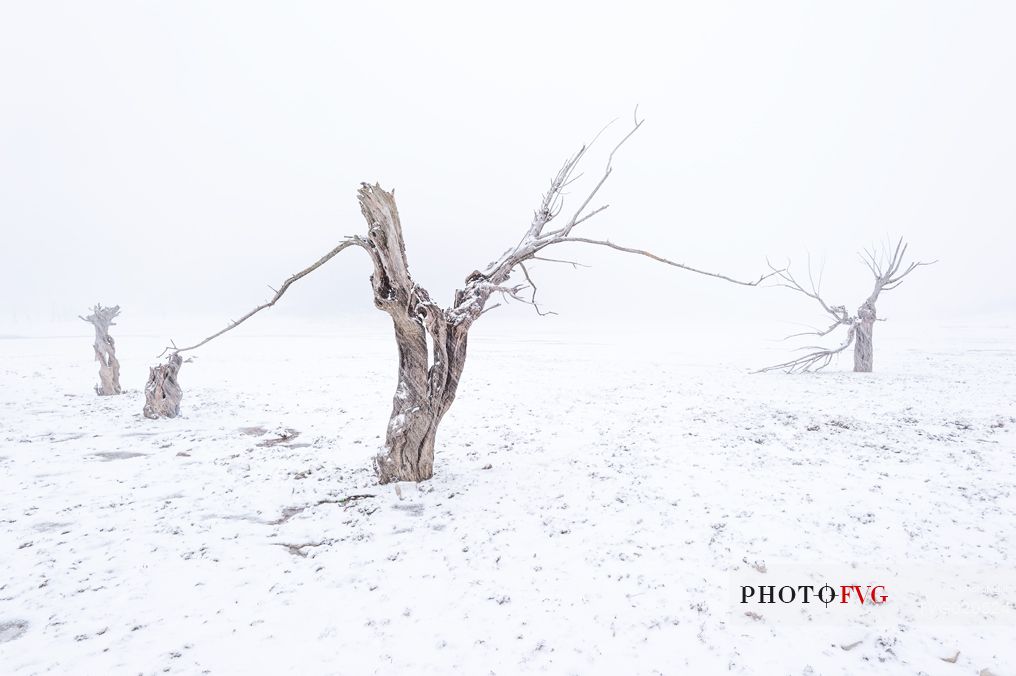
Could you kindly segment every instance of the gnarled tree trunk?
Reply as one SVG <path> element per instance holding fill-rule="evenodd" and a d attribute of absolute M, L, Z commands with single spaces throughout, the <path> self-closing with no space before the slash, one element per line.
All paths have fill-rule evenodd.
<path fill-rule="evenodd" d="M 856 322 L 854 328 L 855 332 L 854 355 L 854 372 L 873 372 L 873 329 L 876 318 L 875 306 L 870 303 L 866 303 L 859 308 Z"/>
<path fill-rule="evenodd" d="M 474 317 L 467 315 L 455 315 L 433 303 L 426 290 L 416 284 L 410 276 L 401 226 L 393 193 L 364 184 L 358 194 L 361 210 L 368 224 L 368 235 L 364 244 L 374 263 L 375 270 L 371 277 L 375 305 L 391 315 L 399 354 L 398 381 L 384 447 L 374 460 L 375 468 L 381 483 L 396 481 L 420 481 L 432 478 L 436 435 L 441 420 L 453 402 L 465 361 L 467 333 Z M 458 292 L 456 301 L 463 302 L 463 292 Z"/>
<path fill-rule="evenodd" d="M 182 397 L 182 390 L 179 385 L 177 377 L 182 364 L 182 358 L 179 354 L 173 353 L 167 359 L 167 363 L 150 368 L 150 374 L 145 389 L 146 402 L 143 411 L 144 416 L 151 419 L 164 418 L 174 418 L 178 416 Z"/>
<path fill-rule="evenodd" d="M 99 373 L 100 383 L 95 388 L 96 393 L 101 396 L 117 395 L 121 393 L 119 378 L 120 365 L 115 355 L 115 341 L 109 333 L 109 327 L 116 324 L 112 320 L 119 315 L 119 306 L 107 307 L 96 304 L 92 309 L 92 313 L 86 317 L 78 316 L 83 320 L 92 324 L 95 331 L 94 353 L 95 359 L 100 364 Z"/>
<path fill-rule="evenodd" d="M 453 402 L 464 365 L 466 353 L 465 332 L 458 337 L 457 332 L 445 325 L 432 338 L 433 346 L 432 365 L 428 353 L 425 329 L 417 323 L 406 325 L 396 321 L 395 330 L 399 353 L 398 383 L 394 397 L 384 450 L 375 459 L 375 469 L 382 484 L 394 481 L 419 481 L 431 478 L 433 474 L 435 440 L 439 424 Z M 445 340 L 444 345 L 437 342 L 443 333 Z"/>

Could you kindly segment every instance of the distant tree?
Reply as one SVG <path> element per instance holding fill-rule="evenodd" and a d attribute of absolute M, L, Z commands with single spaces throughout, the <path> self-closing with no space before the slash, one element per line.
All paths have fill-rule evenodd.
<path fill-rule="evenodd" d="M 121 394 L 121 387 L 119 381 L 120 366 L 115 354 L 115 341 L 109 333 L 109 327 L 115 325 L 113 321 L 120 313 L 120 306 L 104 307 L 97 303 L 92 309 L 92 313 L 87 316 L 79 316 L 79 318 L 93 325 L 95 331 L 94 354 L 95 360 L 100 363 L 99 374 L 100 382 L 95 388 L 96 393 L 101 396 Z"/>
<path fill-rule="evenodd" d="M 648 252 L 574 234 L 577 227 L 603 211 L 608 205 L 589 207 L 612 172 L 614 154 L 643 124 L 636 116 L 633 127 L 610 152 L 604 172 L 571 214 L 556 229 L 548 226 L 563 213 L 565 190 L 577 180 L 576 169 L 590 147 L 584 146 L 565 162 L 551 182 L 521 239 L 482 270 L 470 272 L 449 307 L 441 307 L 410 275 L 402 228 L 394 195 L 377 185 L 362 184 L 358 192 L 359 206 L 368 226 L 366 234 L 349 236 L 314 264 L 287 279 L 272 298 L 217 333 L 188 348 L 167 348 L 175 354 L 195 349 L 239 325 L 258 312 L 275 304 L 291 285 L 349 247 L 362 248 L 375 267 L 371 279 L 375 306 L 391 315 L 399 354 L 398 380 L 384 448 L 374 461 L 379 482 L 426 480 L 432 477 L 436 434 L 440 422 L 454 400 L 466 359 L 468 331 L 481 315 L 499 305 L 487 306 L 492 296 L 524 302 L 544 314 L 536 300 L 537 288 L 529 267 L 534 262 L 571 263 L 541 256 L 548 247 L 571 243 L 596 245 L 643 256 L 667 265 L 746 286 L 757 286 L 768 274 L 753 282 L 739 281 L 717 273 L 700 270 Z M 508 281 L 516 273 L 525 280 L 521 284 Z"/>
<path fill-rule="evenodd" d="M 821 275 L 816 285 L 810 262 L 808 268 L 809 284 L 807 288 L 796 280 L 791 271 L 789 261 L 785 268 L 777 269 L 771 265 L 772 274 L 782 281 L 779 285 L 791 289 L 817 301 L 833 321 L 826 329 L 793 334 L 787 338 L 811 335 L 823 337 L 832 333 L 840 327 L 846 327 L 846 334 L 842 343 L 836 347 L 807 346 L 799 349 L 812 351 L 801 357 L 764 368 L 759 371 L 784 370 L 789 373 L 817 371 L 828 366 L 835 357 L 853 345 L 854 349 L 854 372 L 872 372 L 874 361 L 873 331 L 875 322 L 881 319 L 876 314 L 876 303 L 881 293 L 897 288 L 906 276 L 919 267 L 935 263 L 912 262 L 904 267 L 903 261 L 908 246 L 901 237 L 894 247 L 890 244 L 884 244 L 877 250 L 866 250 L 859 255 L 874 277 L 874 289 L 859 307 L 856 315 L 850 315 L 844 305 L 830 306 L 820 295 Z"/>

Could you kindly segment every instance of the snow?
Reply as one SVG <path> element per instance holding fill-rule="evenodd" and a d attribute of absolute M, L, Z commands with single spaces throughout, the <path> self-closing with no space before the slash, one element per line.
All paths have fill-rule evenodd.
<path fill-rule="evenodd" d="M 456 402 L 440 427 L 435 479 L 422 485 L 374 486 L 369 468 L 388 422 L 398 363 L 390 335 L 329 328 L 224 335 L 182 368 L 183 418 L 150 422 L 141 416 L 144 378 L 165 340 L 139 328 L 115 332 L 125 394 L 98 398 L 90 389 L 97 376 L 89 335 L 0 339 L 0 521 L 4 568 L 0 576 L 0 673 L 281 673 L 362 674 L 534 673 L 937 674 L 1016 673 L 1016 622 L 1011 615 L 932 619 L 905 585 L 912 571 L 936 572 L 974 600 L 990 582 L 1011 582 L 1016 518 L 1013 453 L 1016 449 L 1016 330 L 1010 326 L 877 328 L 876 374 L 849 374 L 849 357 L 818 375 L 748 374 L 748 369 L 783 360 L 787 344 L 751 346 L 742 333 L 685 329 L 675 334 L 604 335 L 589 325 L 578 331 L 544 328 L 499 337 L 479 324 L 471 336 L 469 359 Z M 822 606 L 788 620 L 782 608 L 753 604 L 756 620 L 732 602 L 736 585 L 784 577 L 819 586 L 827 579 L 793 577 L 794 566 L 854 569 L 867 578 L 886 576 L 890 603 L 822 621 Z M 1016 587 L 1000 607 L 1016 608 Z"/>

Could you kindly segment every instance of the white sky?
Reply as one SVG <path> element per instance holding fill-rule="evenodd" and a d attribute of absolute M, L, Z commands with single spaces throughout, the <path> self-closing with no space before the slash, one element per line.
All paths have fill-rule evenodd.
<path fill-rule="evenodd" d="M 587 233 L 744 278 L 762 273 L 765 257 L 825 258 L 828 300 L 856 308 L 871 286 L 855 251 L 890 234 L 906 234 L 915 256 L 941 260 L 883 298 L 882 315 L 923 318 L 1016 313 L 1016 288 L 1009 268 L 1016 245 L 1016 2 L 961 2 L 427 3 L 243 2 L 7 2 L 0 5 L 0 289 L 0 321 L 72 317 L 98 300 L 139 316 L 236 316 L 268 295 L 267 289 L 364 226 L 354 196 L 360 180 L 396 188 L 414 277 L 445 303 L 467 273 L 486 264 L 519 238 L 560 162 L 614 116 L 621 118 L 611 132 L 622 133 L 636 103 L 647 124 L 620 153 L 604 196 L 612 208 L 583 227 Z M 606 250 L 557 251 L 594 265 L 591 270 L 533 266 L 547 306 L 575 319 L 595 312 L 601 322 L 653 309 L 697 319 L 775 314 L 788 320 L 822 321 L 804 298 L 730 286 Z M 283 311 L 311 315 L 372 312 L 366 256 L 350 249 L 288 293 Z M 587 179 L 601 171 L 606 142 L 587 165 Z M 507 310 L 528 318 L 528 307 Z"/>

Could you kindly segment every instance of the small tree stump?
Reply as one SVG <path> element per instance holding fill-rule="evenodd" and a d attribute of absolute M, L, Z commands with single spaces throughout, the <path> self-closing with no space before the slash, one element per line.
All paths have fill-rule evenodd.
<path fill-rule="evenodd" d="M 182 397 L 182 390 L 178 382 L 177 377 L 182 364 L 182 359 L 179 354 L 173 353 L 167 359 L 167 363 L 150 368 L 150 374 L 145 389 L 146 402 L 143 411 L 144 416 L 151 419 L 166 418 L 174 418 L 178 416 Z"/>
<path fill-rule="evenodd" d="M 109 327 L 116 324 L 112 320 L 119 315 L 119 306 L 107 307 L 96 304 L 92 309 L 92 313 L 86 317 L 79 315 L 79 318 L 93 325 L 95 332 L 94 352 L 95 358 L 100 364 L 99 374 L 100 382 L 95 388 L 96 393 L 101 396 L 121 394 L 121 387 L 119 381 L 119 373 L 120 367 L 115 355 L 115 341 L 109 334 Z"/>

